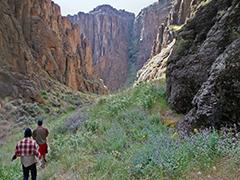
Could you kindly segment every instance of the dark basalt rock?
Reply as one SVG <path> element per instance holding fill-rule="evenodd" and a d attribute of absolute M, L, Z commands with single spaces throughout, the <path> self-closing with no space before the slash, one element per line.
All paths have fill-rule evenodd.
<path fill-rule="evenodd" d="M 232 5 L 227 1 L 212 1 L 198 12 L 194 19 L 189 22 L 178 35 L 176 44 L 168 63 L 167 74 L 167 89 L 168 99 L 173 108 L 178 112 L 187 113 L 192 107 L 192 99 L 202 85 L 202 83 L 206 81 L 209 76 L 209 72 L 212 64 L 217 58 L 234 39 L 231 39 L 232 34 L 230 30 L 237 25 L 239 16 L 238 17 L 235 11 L 235 15 L 225 14 L 231 11 L 227 9 Z"/>
<path fill-rule="evenodd" d="M 239 124 L 240 110 L 239 108 L 240 104 L 240 42 L 240 38 L 228 46 L 228 47 L 217 59 L 212 66 L 209 78 L 202 86 L 194 98 L 193 101 L 194 108 L 186 115 L 184 120 L 179 126 L 179 130 L 188 130 L 194 128 L 206 127 L 213 126 L 217 128 L 221 128 L 222 126 L 226 126 L 235 124 Z"/>
<path fill-rule="evenodd" d="M 178 112 L 187 114 L 184 120 L 179 125 L 179 129 L 184 130 L 188 130 L 194 127 L 212 126 L 219 127 L 225 124 L 232 124 L 238 122 L 239 112 L 238 108 L 240 105 L 239 97 L 240 85 L 239 80 L 240 60 L 239 56 L 240 20 L 240 2 L 235 0 L 213 0 L 200 9 L 192 20 L 188 22 L 184 28 L 179 33 L 176 44 L 167 66 L 167 93 L 169 102 L 174 109 Z"/>

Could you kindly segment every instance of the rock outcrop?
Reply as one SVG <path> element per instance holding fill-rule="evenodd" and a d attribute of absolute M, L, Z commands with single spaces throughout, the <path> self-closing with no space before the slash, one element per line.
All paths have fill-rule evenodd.
<path fill-rule="evenodd" d="M 67 16 L 71 21 L 79 26 L 81 30 L 79 34 L 83 34 L 89 42 L 93 52 L 92 66 L 92 70 L 98 77 L 102 78 L 104 82 L 111 90 L 115 90 L 122 86 L 125 81 L 127 77 L 128 65 L 128 51 L 130 43 L 130 40 L 132 33 L 134 19 L 135 17 L 133 13 L 130 13 L 123 10 L 117 10 L 108 5 L 103 5 L 96 8 L 92 11 L 88 13 L 83 13 L 81 12 L 76 15 L 72 16 Z"/>
<path fill-rule="evenodd" d="M 213 0 L 205 3 L 197 12 L 194 18 L 189 21 L 181 30 L 178 35 L 175 47 L 171 56 L 170 56 L 167 68 L 167 91 L 168 99 L 173 108 L 178 112 L 184 113 L 188 113 L 183 122 L 179 124 L 179 129 L 189 129 L 194 127 L 198 127 L 212 125 L 219 127 L 224 124 L 230 124 L 238 122 L 239 111 L 238 108 L 240 104 L 239 97 L 239 73 L 240 63 L 239 55 L 240 21 L 240 4 L 238 0 Z"/>
<path fill-rule="evenodd" d="M 92 58 L 88 42 L 84 36 L 80 36 L 80 31 L 79 27 L 73 25 L 66 17 L 62 17 L 60 11 L 60 7 L 49 0 L 27 0 L 25 1 L 11 0 L 0 2 L 1 9 L 0 14 L 1 18 L 0 25 L 1 75 L 1 89 L 7 89 L 1 92 L 5 92 L 3 96 L 7 95 L 12 96 L 24 94 L 30 90 L 32 95 L 36 89 L 43 88 L 50 88 L 52 81 L 57 81 L 68 86 L 75 90 L 87 91 L 100 93 L 105 91 L 105 89 L 100 81 L 97 81 L 92 72 L 91 67 Z M 11 89 L 14 89 L 13 93 L 11 95 Z"/>
<path fill-rule="evenodd" d="M 157 80 L 161 80 L 161 79 L 165 80 L 166 77 L 165 77 L 168 58 L 169 58 L 172 52 L 174 44 L 175 44 L 175 40 L 173 40 L 167 47 L 162 49 L 160 53 L 149 59 L 144 65 L 138 72 L 137 75 L 137 79 L 134 84 L 138 84 L 142 82 L 153 81 Z"/>
<path fill-rule="evenodd" d="M 188 130 L 193 128 L 206 127 L 212 126 L 218 128 L 234 125 L 235 124 L 239 127 L 239 120 L 240 112 L 239 108 L 240 102 L 240 50 L 240 37 L 236 40 L 227 47 L 227 48 L 216 60 L 212 65 L 209 78 L 203 84 L 195 96 L 193 100 L 193 108 L 186 116 L 184 121 L 178 126 L 182 130 L 186 129 Z"/>

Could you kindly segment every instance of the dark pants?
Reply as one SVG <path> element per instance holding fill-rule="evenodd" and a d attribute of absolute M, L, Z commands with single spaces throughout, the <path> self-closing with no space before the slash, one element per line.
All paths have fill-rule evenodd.
<path fill-rule="evenodd" d="M 23 180 L 28 180 L 29 176 L 29 171 L 31 171 L 31 174 L 32 180 L 36 180 L 37 178 L 37 174 L 36 163 L 34 163 L 34 164 L 28 167 L 24 167 L 22 164 L 23 172 L 23 177 L 24 175 Z"/>

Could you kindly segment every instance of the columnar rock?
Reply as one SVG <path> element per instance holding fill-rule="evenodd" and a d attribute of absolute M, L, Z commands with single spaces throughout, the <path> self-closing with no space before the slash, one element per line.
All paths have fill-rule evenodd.
<path fill-rule="evenodd" d="M 168 99 L 173 108 L 178 112 L 185 113 L 189 113 L 184 120 L 179 126 L 184 129 L 184 127 L 199 127 L 209 125 L 218 125 L 226 123 L 237 122 L 239 113 L 237 109 L 240 104 L 238 91 L 240 88 L 239 83 L 239 50 L 238 50 L 240 34 L 240 4 L 238 0 L 213 0 L 202 6 L 197 12 L 194 18 L 189 21 L 182 29 L 179 33 L 172 55 L 170 57 L 167 68 L 167 91 Z"/>
<path fill-rule="evenodd" d="M 130 43 L 130 37 L 131 39 L 134 18 L 134 14 L 127 12 L 123 10 L 117 10 L 108 5 L 103 5 L 96 8 L 92 11 L 88 13 L 83 13 L 81 12 L 76 15 L 72 16 L 68 16 L 69 19 L 80 27 L 80 33 L 87 37 L 93 52 L 93 57 L 92 66 L 94 73 L 98 75 L 98 77 L 102 78 L 105 83 L 110 89 L 114 90 L 120 87 L 125 81 L 127 77 L 128 63 L 128 50 Z"/>
<path fill-rule="evenodd" d="M 175 0 L 173 6 L 173 7 L 170 14 L 170 23 L 172 24 L 176 24 L 181 25 L 186 23 L 189 18 L 193 17 L 193 16 L 195 13 L 198 6 L 201 2 L 204 3 L 207 1 L 195 0 Z"/>
<path fill-rule="evenodd" d="M 151 57 L 152 57 L 160 53 L 161 53 L 162 49 L 167 48 L 167 47 L 174 39 L 176 35 L 176 33 L 172 30 L 170 28 L 168 22 L 166 23 L 161 25 L 158 30 L 157 36 L 154 42 L 153 43 L 152 49 L 151 52 Z"/>
<path fill-rule="evenodd" d="M 92 62 L 91 49 L 87 41 L 84 36 L 80 36 L 80 32 L 79 27 L 72 25 L 70 21 L 66 18 L 61 16 L 60 7 L 52 2 L 51 0 L 28 0 L 24 1 L 12 0 L 8 0 L 7 2 L 1 1 L 0 4 L 2 7 L 0 12 L 1 14 L 1 41 L 0 45 L 1 53 L 1 61 L 4 66 L 1 66 L 4 71 L 5 75 L 1 82 L 4 82 L 5 86 L 10 85 L 17 76 L 11 76 L 11 83 L 5 80 L 7 73 L 9 78 L 11 73 L 15 73 L 19 74 L 20 79 L 28 79 L 35 83 L 38 88 L 46 88 L 50 86 L 50 79 L 58 81 L 66 85 L 75 90 L 98 92 L 104 91 L 104 87 L 102 86 L 100 80 L 97 84 L 95 78 L 93 75 L 90 62 Z"/>
<path fill-rule="evenodd" d="M 140 69 L 147 60 L 151 55 L 152 48 L 154 44 L 154 40 L 156 39 L 158 32 L 159 28 L 163 24 L 164 24 L 168 21 L 168 17 L 171 9 L 171 0 L 159 0 L 159 1 L 143 9 L 136 18 L 134 25 L 134 34 L 132 42 L 132 47 L 133 51 L 132 56 L 133 56 L 131 60 L 136 64 L 137 69 Z M 162 37 L 159 37 L 159 41 L 161 41 L 160 38 Z"/>

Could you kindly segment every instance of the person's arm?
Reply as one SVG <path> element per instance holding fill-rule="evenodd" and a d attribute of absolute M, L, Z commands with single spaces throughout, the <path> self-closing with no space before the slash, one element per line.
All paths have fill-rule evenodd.
<path fill-rule="evenodd" d="M 11 160 L 14 161 L 17 157 L 15 153 L 14 155 L 13 155 Z"/>
<path fill-rule="evenodd" d="M 49 133 L 48 129 L 46 127 L 46 137 L 48 137 Z"/>
<path fill-rule="evenodd" d="M 33 130 L 33 132 L 32 136 L 35 141 L 36 139 L 36 130 L 37 129 Z"/>
<path fill-rule="evenodd" d="M 39 159 L 41 155 L 40 154 L 38 149 L 39 147 L 37 143 L 35 141 L 34 144 L 34 148 L 33 146 L 34 150 L 33 151 L 35 156 Z"/>
<path fill-rule="evenodd" d="M 16 146 L 14 155 L 13 155 L 11 160 L 14 161 L 17 157 L 19 153 L 19 148 L 18 143 Z"/>

